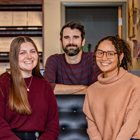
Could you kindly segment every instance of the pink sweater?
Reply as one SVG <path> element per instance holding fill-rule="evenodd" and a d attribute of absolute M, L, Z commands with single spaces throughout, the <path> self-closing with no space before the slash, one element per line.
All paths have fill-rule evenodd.
<path fill-rule="evenodd" d="M 140 78 L 136 76 L 129 73 L 122 68 L 121 68 L 118 77 L 116 72 L 112 77 L 106 78 L 102 78 L 102 74 L 101 73 L 98 77 L 98 81 L 94 84 L 93 84 L 87 89 L 87 93 L 85 99 L 83 110 L 86 116 L 87 121 L 88 123 L 88 127 L 87 132 L 90 138 L 90 140 L 129 140 L 133 137 L 134 138 L 140 139 Z"/>

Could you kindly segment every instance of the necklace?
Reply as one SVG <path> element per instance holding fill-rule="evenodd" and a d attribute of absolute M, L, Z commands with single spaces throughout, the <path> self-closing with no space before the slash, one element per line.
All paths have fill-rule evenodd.
<path fill-rule="evenodd" d="M 33 77 L 33 75 L 30 80 L 29 85 L 28 84 L 27 88 L 28 93 L 30 91 L 30 87 L 32 83 Z"/>

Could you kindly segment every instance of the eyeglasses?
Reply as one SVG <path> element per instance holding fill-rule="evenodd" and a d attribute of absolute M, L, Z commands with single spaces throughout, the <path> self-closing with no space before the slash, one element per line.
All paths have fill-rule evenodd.
<path fill-rule="evenodd" d="M 105 55 L 103 54 L 106 54 L 106 57 L 109 59 L 113 58 L 117 53 L 113 51 L 103 51 L 98 49 L 95 53 L 96 57 L 101 58 Z"/>

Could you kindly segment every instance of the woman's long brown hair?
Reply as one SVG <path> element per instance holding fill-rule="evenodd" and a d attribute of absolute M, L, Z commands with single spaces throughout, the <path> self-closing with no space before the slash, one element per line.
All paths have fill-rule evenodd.
<path fill-rule="evenodd" d="M 27 42 L 31 42 L 38 53 L 37 47 L 31 38 L 26 36 L 18 36 L 20 37 L 16 37 L 11 43 L 10 48 L 9 58 L 10 64 L 11 80 L 11 84 L 9 96 L 9 105 L 11 109 L 16 111 L 21 114 L 31 114 L 31 108 L 29 103 L 28 98 L 26 87 L 26 84 L 23 77 L 22 76 L 19 66 L 18 62 L 18 58 L 21 44 Z M 39 55 L 38 57 L 38 62 L 35 68 L 33 69 L 32 74 L 37 76 L 43 78 L 40 72 L 39 63 Z"/>

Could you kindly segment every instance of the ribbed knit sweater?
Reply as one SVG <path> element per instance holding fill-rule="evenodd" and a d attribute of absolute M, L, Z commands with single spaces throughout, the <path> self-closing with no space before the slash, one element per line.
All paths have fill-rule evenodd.
<path fill-rule="evenodd" d="M 87 121 L 88 123 L 88 127 L 87 131 L 90 138 L 90 140 L 129 140 L 133 137 L 134 138 L 140 139 L 140 78 L 128 72 L 122 68 L 121 67 L 119 74 L 116 73 L 110 77 L 106 78 L 103 78 L 103 74 L 98 75 L 98 81 L 94 84 L 93 84 L 87 89 L 87 93 L 85 99 L 83 110 L 86 116 Z"/>
<path fill-rule="evenodd" d="M 28 93 L 28 97 L 32 112 L 32 114 L 30 115 L 26 115 L 20 114 L 13 110 L 13 112 L 9 107 L 8 102 L 10 83 L 10 76 L 8 73 L 4 73 L 4 74 L 0 76 L 0 140 L 19 140 L 19 138 L 14 134 L 12 130 L 30 132 L 34 131 L 38 131 L 42 132 L 42 134 L 39 138 L 39 140 L 56 140 L 58 136 L 59 132 L 59 123 L 58 110 L 55 95 L 54 95 L 49 83 L 44 79 L 38 78 L 40 77 L 33 76 L 32 82 L 30 86 L 30 90 Z M 24 79 L 27 85 L 29 85 L 31 78 L 32 77 L 29 77 Z"/>

